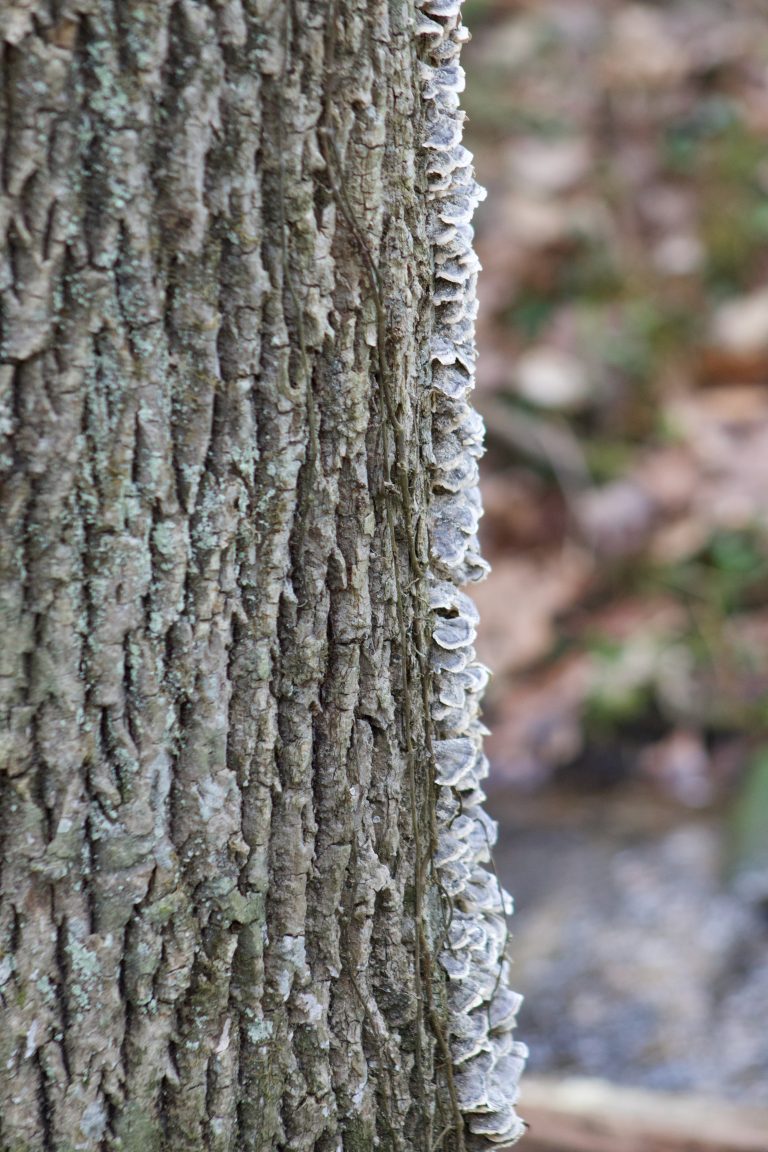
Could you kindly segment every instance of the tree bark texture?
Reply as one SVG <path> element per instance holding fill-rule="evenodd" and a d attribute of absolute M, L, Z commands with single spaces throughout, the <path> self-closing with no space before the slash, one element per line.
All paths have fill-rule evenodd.
<path fill-rule="evenodd" d="M 2 344 L 0 348 L 2 691 L 0 966 L 0 1149 L 4 1152 L 221 1152 L 455 1148 L 464 1145 L 447 1038 L 447 976 L 437 958 L 451 914 L 432 862 L 438 841 L 431 704 L 428 514 L 432 460 L 433 240 L 428 236 L 426 114 L 421 82 L 430 35 L 416 36 L 413 0 L 0 0 L 3 48 L 0 108 Z M 433 38 L 447 20 L 434 0 Z"/>

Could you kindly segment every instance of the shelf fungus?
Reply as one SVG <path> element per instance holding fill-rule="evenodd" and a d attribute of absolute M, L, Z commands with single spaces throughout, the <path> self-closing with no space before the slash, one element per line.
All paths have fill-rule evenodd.
<path fill-rule="evenodd" d="M 466 400 L 472 388 L 476 354 L 474 337 L 478 260 L 473 248 L 472 214 L 485 193 L 475 181 L 471 153 L 461 144 L 464 116 L 458 105 L 465 79 L 458 57 L 467 35 L 460 16 L 461 0 L 419 0 L 415 32 L 424 47 L 420 70 L 425 113 L 424 147 L 429 203 L 428 233 L 434 261 L 433 328 L 430 348 L 432 409 L 432 492 L 430 522 L 433 699 L 438 833 L 435 865 L 441 886 L 451 903 L 450 923 L 439 959 L 447 978 L 450 1036 L 455 1094 L 464 1119 L 466 1147 L 477 1151 L 512 1145 L 525 1129 L 515 1110 L 519 1079 L 527 1053 L 524 1045 L 512 1038 L 521 997 L 509 989 L 506 916 L 511 912 L 511 900 L 488 866 L 497 826 L 484 810 L 482 784 L 489 767 L 481 746 L 485 730 L 480 720 L 480 701 L 489 673 L 475 658 L 476 608 L 459 586 L 483 578 L 489 569 L 479 552 L 477 529 L 482 510 L 478 484 L 477 460 L 483 449 L 483 421 Z"/>

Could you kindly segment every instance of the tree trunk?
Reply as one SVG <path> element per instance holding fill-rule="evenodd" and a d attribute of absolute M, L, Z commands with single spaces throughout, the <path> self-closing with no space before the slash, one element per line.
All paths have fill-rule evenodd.
<path fill-rule="evenodd" d="M 447 253 L 464 271 L 434 282 L 435 247 L 466 227 L 459 196 L 456 225 L 427 211 L 456 148 L 454 104 L 428 90 L 459 49 L 458 0 L 381 0 L 0 0 L 2 41 L 2 417 L 2 894 L 0 905 L 0 1148 L 5 1152 L 222 1152 L 456 1148 L 502 1131 L 486 1118 L 505 1114 L 509 1139 L 520 1131 L 507 1099 L 472 1103 L 477 1075 L 506 1058 L 509 1078 L 520 1062 L 505 1023 L 485 1024 L 483 1044 L 461 1037 L 462 1021 L 514 1013 L 515 1001 L 498 997 L 507 966 L 487 941 L 498 934 L 500 897 L 466 896 L 479 874 L 442 864 L 459 811 L 488 833 L 479 811 L 476 704 L 453 728 L 444 682 L 460 673 L 474 702 L 482 675 L 471 660 L 471 611 L 451 587 L 481 570 L 465 523 L 460 561 L 450 558 L 458 499 L 476 508 L 475 484 L 439 484 L 440 470 L 467 468 L 478 439 L 462 400 L 470 353 L 447 352 L 439 321 L 474 274 L 468 253 Z M 466 995 L 460 935 L 478 929 L 497 972 L 493 990 Z M 472 744 L 471 786 L 450 767 Z M 471 346 L 471 306 L 457 348 Z M 460 458 L 440 459 L 441 446 L 461 444 Z"/>

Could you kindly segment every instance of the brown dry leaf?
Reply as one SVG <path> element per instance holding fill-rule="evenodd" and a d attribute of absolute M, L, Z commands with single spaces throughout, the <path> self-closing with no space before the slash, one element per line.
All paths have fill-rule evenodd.
<path fill-rule="evenodd" d="M 636 202 L 636 207 L 642 218 L 648 225 L 661 232 L 675 232 L 689 227 L 695 216 L 695 199 L 693 190 L 668 182 L 658 180 L 649 186 L 640 189 Z"/>
<path fill-rule="evenodd" d="M 711 78 L 713 73 L 747 63 L 755 45 L 760 43 L 765 38 L 765 22 L 761 19 L 750 19 L 744 14 L 731 10 L 727 20 L 710 18 L 700 29 L 687 29 L 687 53 L 692 72 L 707 75 Z"/>
<path fill-rule="evenodd" d="M 497 561 L 488 580 L 472 589 L 472 595 L 480 611 L 481 619 L 477 645 L 479 658 L 499 675 L 521 669 L 545 657 L 551 649 L 555 638 L 554 626 L 555 616 L 574 604 L 584 591 L 592 571 L 591 561 L 583 551 L 572 546 L 541 560 L 506 558 Z"/>
<path fill-rule="evenodd" d="M 563 242 L 568 237 L 568 219 L 563 206 L 556 200 L 543 199 L 514 189 L 494 206 L 500 227 L 504 230 L 504 239 L 518 241 L 524 248 L 539 249 Z M 498 243 L 499 235 L 489 230 L 478 246 L 480 251 L 486 250 L 486 259 L 491 263 L 505 256 Z"/>
<path fill-rule="evenodd" d="M 566 517 L 562 497 L 558 492 L 538 479 L 533 473 L 520 470 L 514 473 L 492 473 L 482 480 L 484 515 L 481 524 L 481 541 L 484 552 L 493 565 L 494 557 L 506 551 L 517 551 L 561 543 L 566 526 Z"/>
<path fill-rule="evenodd" d="M 762 670 L 763 674 L 768 675 L 768 612 L 744 613 L 733 617 L 726 623 L 726 632 L 732 643 L 743 652 L 751 654 L 753 665 Z"/>
<path fill-rule="evenodd" d="M 768 288 L 726 301 L 714 311 L 707 344 L 701 353 L 699 375 L 705 384 L 723 384 L 768 382 Z"/>
<path fill-rule="evenodd" d="M 536 55 L 540 31 L 537 20 L 529 18 L 524 12 L 519 12 L 517 0 L 502 0 L 501 8 L 509 7 L 512 11 L 513 18 L 494 29 L 494 35 L 481 41 L 474 47 L 474 51 L 483 67 L 503 70 L 511 74 L 519 67 L 528 63 Z"/>
<path fill-rule="evenodd" d="M 647 491 L 631 479 L 622 479 L 578 495 L 573 503 L 578 524 L 587 541 L 598 554 L 615 558 L 640 553 L 647 544 L 655 521 L 655 507 Z"/>
<path fill-rule="evenodd" d="M 543 782 L 554 769 L 573 760 L 581 750 L 583 737 L 581 721 L 581 714 L 591 681 L 590 658 L 583 653 L 562 660 L 534 679 L 527 679 L 525 683 L 507 684 L 505 693 L 494 710 L 492 732 L 487 738 L 486 749 L 493 766 L 493 777 L 498 782 L 530 786 Z"/>
<path fill-rule="evenodd" d="M 685 447 L 675 446 L 648 453 L 633 471 L 633 479 L 649 496 L 661 514 L 666 517 L 681 515 L 689 508 L 696 494 L 699 478 L 699 471 L 691 454 Z"/>
<path fill-rule="evenodd" d="M 641 597 L 629 597 L 617 600 L 593 610 L 581 620 L 578 634 L 594 636 L 617 642 L 628 640 L 639 634 L 654 637 L 659 637 L 675 633 L 686 623 L 687 617 L 684 607 L 672 597 L 657 595 Z"/>
<path fill-rule="evenodd" d="M 720 675 L 720 682 L 724 689 L 736 702 L 738 706 L 753 707 L 768 699 L 768 613 L 757 611 L 736 615 L 725 622 L 723 641 L 728 654 L 717 671 Z"/>
<path fill-rule="evenodd" d="M 765 423 L 768 419 L 768 394 L 761 388 L 750 386 L 733 386 L 728 388 L 712 389 L 706 395 L 690 397 L 689 412 L 698 409 L 703 419 L 719 425 L 729 432 Z"/>
<path fill-rule="evenodd" d="M 679 563 L 694 556 L 706 546 L 711 534 L 710 524 L 700 516 L 689 517 L 664 526 L 655 532 L 649 550 L 649 557 L 659 565 L 670 565 Z"/>
<path fill-rule="evenodd" d="M 715 346 L 708 346 L 701 349 L 697 357 L 696 376 L 703 386 L 742 385 L 768 383 L 768 350 L 759 350 L 755 352 L 742 353 Z"/>
<path fill-rule="evenodd" d="M 719 388 L 678 398 L 670 405 L 669 411 L 676 426 L 683 434 L 700 471 L 701 477 L 692 511 L 710 530 L 721 528 L 736 529 L 766 522 L 766 493 L 768 489 L 768 391 L 756 386 L 729 387 Z"/>
<path fill-rule="evenodd" d="M 581 182 L 588 173 L 592 159 L 587 141 L 582 137 L 569 137 L 553 140 L 530 137 L 517 140 L 508 155 L 509 174 L 512 181 L 519 186 L 532 190 L 539 196 L 548 196 L 568 191 Z"/>
<path fill-rule="evenodd" d="M 603 58 L 601 72 L 607 87 L 614 89 L 669 88 L 679 85 L 690 69 L 690 62 L 684 49 L 674 40 L 668 23 L 662 14 L 638 4 L 623 6 L 611 22 L 609 44 Z"/>

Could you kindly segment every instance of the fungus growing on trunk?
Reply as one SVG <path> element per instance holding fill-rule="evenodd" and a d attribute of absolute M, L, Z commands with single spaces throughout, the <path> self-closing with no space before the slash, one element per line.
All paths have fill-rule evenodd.
<path fill-rule="evenodd" d="M 489 767 L 482 750 L 484 729 L 478 714 L 488 671 L 475 660 L 476 608 L 458 585 L 484 578 L 489 568 L 480 555 L 476 529 L 482 512 L 476 462 L 483 449 L 483 423 L 466 399 L 473 386 L 475 355 L 474 331 L 478 261 L 473 249 L 471 218 L 485 191 L 475 182 L 471 154 L 461 143 L 464 115 L 458 107 L 465 76 L 457 58 L 467 36 L 460 19 L 461 0 L 422 0 L 416 32 L 427 41 L 427 61 L 422 64 L 422 94 L 427 106 L 425 139 L 430 207 L 428 230 L 434 253 L 434 324 L 431 348 L 433 403 L 433 470 L 430 541 L 433 580 L 430 599 L 434 617 L 432 657 L 438 831 L 435 863 L 440 881 L 452 904 L 452 917 L 440 961 L 448 977 L 450 1043 L 456 1094 L 475 1148 L 512 1144 L 525 1129 L 515 1110 L 517 1086 L 527 1052 L 512 1036 L 521 997 L 508 989 L 509 963 L 505 956 L 510 898 L 486 866 L 498 830 L 484 810 L 481 783 Z"/>

